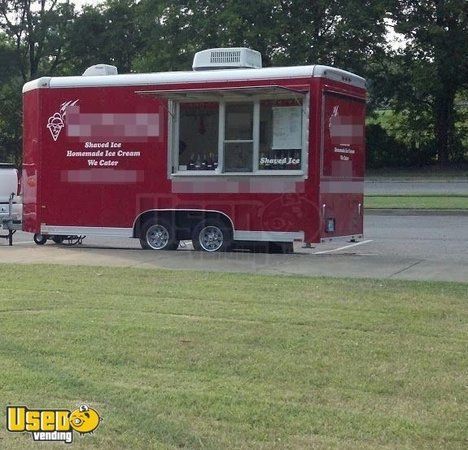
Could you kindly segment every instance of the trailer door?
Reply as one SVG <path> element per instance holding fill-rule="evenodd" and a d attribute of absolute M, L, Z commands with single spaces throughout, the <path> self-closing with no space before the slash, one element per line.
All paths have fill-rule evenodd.
<path fill-rule="evenodd" d="M 363 230 L 363 217 L 362 212 L 363 200 L 365 147 L 364 136 L 365 114 L 365 99 L 325 90 L 323 94 L 322 113 L 321 177 L 320 187 L 321 223 L 321 239 L 343 236 L 358 237 L 362 236 Z"/>

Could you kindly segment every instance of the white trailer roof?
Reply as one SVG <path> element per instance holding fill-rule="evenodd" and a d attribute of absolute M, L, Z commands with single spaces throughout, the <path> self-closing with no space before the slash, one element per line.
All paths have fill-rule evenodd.
<path fill-rule="evenodd" d="M 287 79 L 318 77 L 326 78 L 346 83 L 361 88 L 365 88 L 365 79 L 350 72 L 322 65 L 310 65 L 311 66 L 276 67 L 253 69 L 238 69 L 202 71 L 184 71 L 141 74 L 130 74 L 99 76 L 44 77 L 26 83 L 23 87 L 23 93 L 32 90 L 43 88 L 68 88 L 85 87 L 164 85 L 186 83 L 228 82 L 245 81 Z"/>

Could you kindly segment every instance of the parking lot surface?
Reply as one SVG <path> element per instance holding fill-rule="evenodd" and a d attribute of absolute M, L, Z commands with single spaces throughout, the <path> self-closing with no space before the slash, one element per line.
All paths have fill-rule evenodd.
<path fill-rule="evenodd" d="M 296 245 L 294 254 L 285 255 L 237 251 L 213 254 L 193 251 L 190 242 L 176 251 L 161 252 L 141 250 L 138 239 L 85 238 L 82 245 L 70 247 L 49 242 L 41 247 L 32 242 L 32 234 L 18 232 L 15 236 L 14 245 L 9 248 L 5 239 L 0 242 L 1 263 L 23 263 L 116 266 L 252 273 L 316 276 L 390 278 L 403 279 L 468 282 L 468 216 L 380 216 L 368 215 L 365 220 L 365 237 L 358 242 L 335 241 L 319 244 L 312 248 L 303 248 L 301 244 Z"/>
<path fill-rule="evenodd" d="M 468 180 L 464 179 L 454 179 L 442 181 L 424 179 L 420 180 L 410 179 L 412 180 L 365 180 L 365 194 L 369 195 L 414 195 L 418 194 L 431 195 L 468 195 Z"/>

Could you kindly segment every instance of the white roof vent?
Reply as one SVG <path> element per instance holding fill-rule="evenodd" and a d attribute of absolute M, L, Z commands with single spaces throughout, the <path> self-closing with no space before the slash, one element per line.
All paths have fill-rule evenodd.
<path fill-rule="evenodd" d="M 104 64 L 99 64 L 88 67 L 82 75 L 83 76 L 96 76 L 113 75 L 117 75 L 118 73 L 117 67 L 112 65 Z"/>
<path fill-rule="evenodd" d="M 205 70 L 223 69 L 242 68 L 262 68 L 262 63 L 261 54 L 257 51 L 246 48 L 214 48 L 197 52 L 195 55 L 192 68 L 196 71 Z"/>

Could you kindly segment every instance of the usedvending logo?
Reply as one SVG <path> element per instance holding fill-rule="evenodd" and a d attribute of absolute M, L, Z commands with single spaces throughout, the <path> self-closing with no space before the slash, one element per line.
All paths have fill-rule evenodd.
<path fill-rule="evenodd" d="M 65 125 L 66 109 L 71 106 L 75 106 L 79 101 L 78 99 L 73 101 L 68 101 L 61 104 L 59 111 L 50 116 L 46 125 L 49 130 L 54 141 L 58 141 L 57 140 L 60 134 Z"/>
<path fill-rule="evenodd" d="M 73 432 L 77 432 L 81 434 L 91 433 L 99 426 L 101 419 L 99 414 L 95 409 L 91 408 L 87 405 L 83 404 L 79 408 L 72 411 L 63 409 L 29 409 L 24 406 L 7 406 L 7 430 L 11 432 L 30 432 L 34 441 L 39 442 L 56 442 L 73 443 Z"/>

